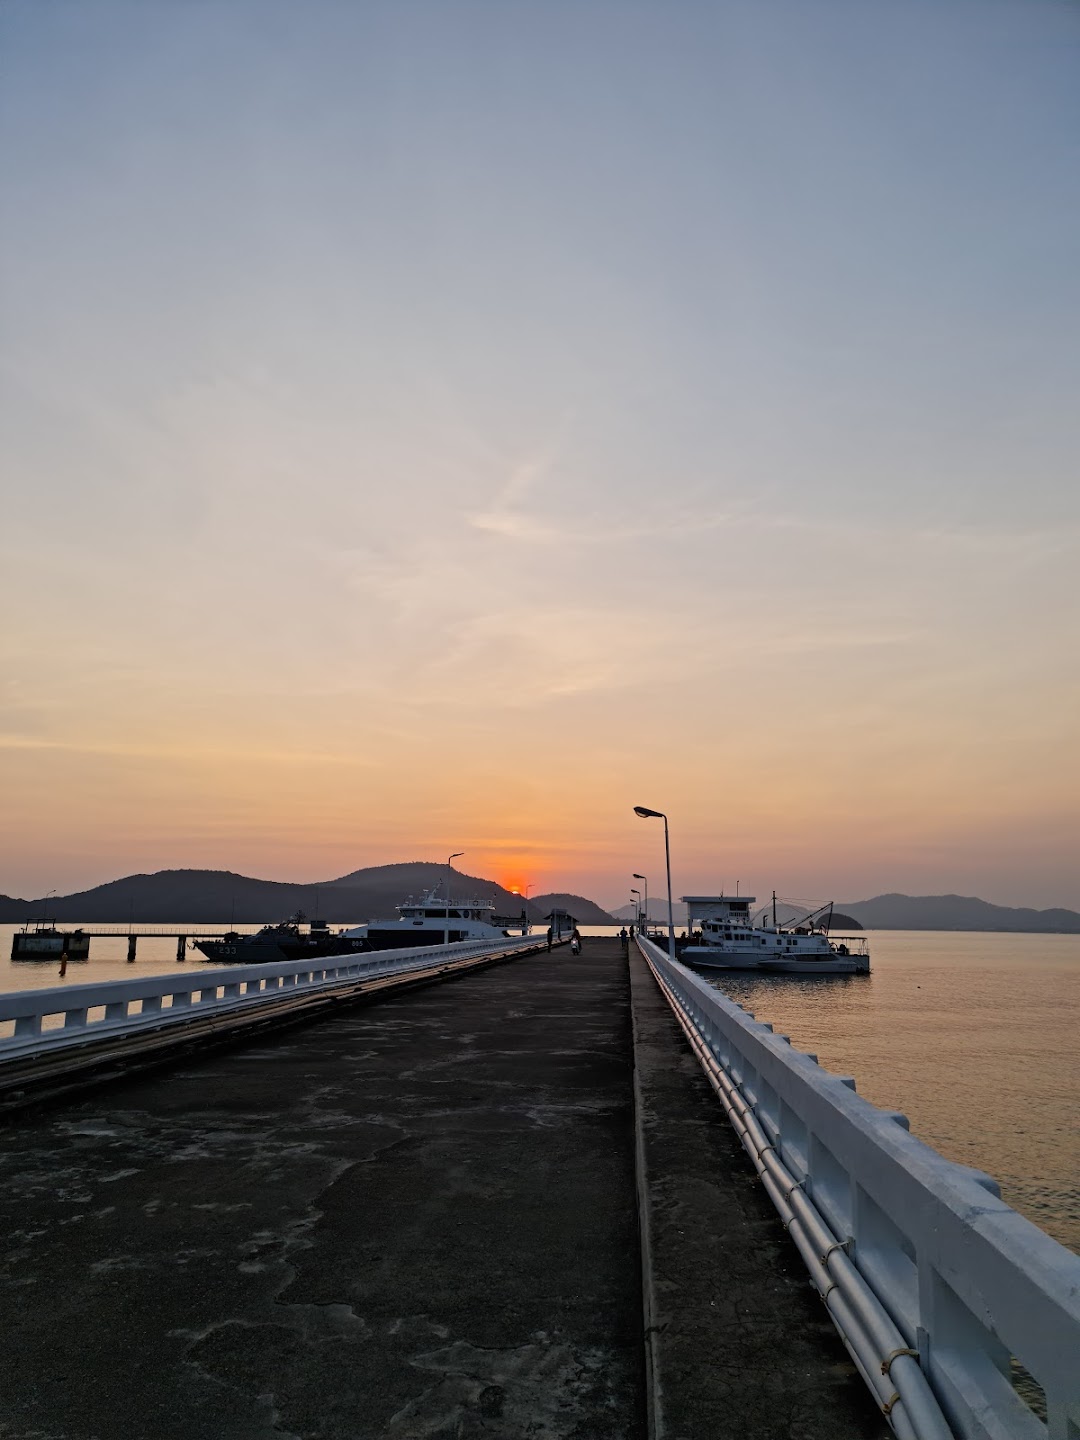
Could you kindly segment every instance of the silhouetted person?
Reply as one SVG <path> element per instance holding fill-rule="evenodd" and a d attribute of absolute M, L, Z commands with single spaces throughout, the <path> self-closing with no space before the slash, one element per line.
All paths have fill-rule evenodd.
<path fill-rule="evenodd" d="M 570 942 L 572 955 L 580 955 L 582 943 L 580 934 L 576 926 L 575 926 L 572 932 Z"/>
<path fill-rule="evenodd" d="M 553 938 L 553 927 L 549 925 L 546 933 L 547 951 L 550 952 L 552 948 Z"/>
<path fill-rule="evenodd" d="M 628 953 L 628 945 L 629 939 L 627 930 L 625 926 L 623 926 L 619 933 L 622 949 L 624 953 Z"/>

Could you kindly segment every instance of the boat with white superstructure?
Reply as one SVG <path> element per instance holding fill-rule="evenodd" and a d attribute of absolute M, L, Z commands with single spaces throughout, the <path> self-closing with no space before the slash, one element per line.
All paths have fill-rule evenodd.
<path fill-rule="evenodd" d="M 777 921 L 775 894 L 772 901 L 772 924 L 764 924 L 765 912 L 755 921 L 751 914 L 754 896 L 729 897 L 721 896 L 681 896 L 688 909 L 688 943 L 678 946 L 678 958 L 691 965 L 717 970 L 752 971 L 765 974 L 819 975 L 869 974 L 870 960 L 866 936 L 832 936 L 829 932 L 832 904 L 805 914 L 792 924 Z"/>
<path fill-rule="evenodd" d="M 398 919 L 378 919 L 344 931 L 346 937 L 366 940 L 371 949 L 378 950 L 405 948 L 482 939 L 501 940 L 512 932 L 496 923 L 496 908 L 493 903 L 475 899 L 454 899 L 449 894 L 439 897 L 438 888 L 432 888 L 417 899 L 409 898 L 397 907 Z"/>

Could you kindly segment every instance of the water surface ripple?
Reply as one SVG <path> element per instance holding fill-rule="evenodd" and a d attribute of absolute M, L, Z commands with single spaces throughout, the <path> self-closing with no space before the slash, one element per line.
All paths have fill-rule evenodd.
<path fill-rule="evenodd" d="M 837 1073 L 855 1076 L 859 1093 L 874 1104 L 908 1114 L 912 1132 L 952 1160 L 986 1171 L 999 1181 L 1003 1198 L 1063 1244 L 1080 1253 L 1080 1062 L 1080 936 L 871 931 L 872 974 L 864 977 L 789 978 L 731 974 L 713 977 L 713 984 Z"/>

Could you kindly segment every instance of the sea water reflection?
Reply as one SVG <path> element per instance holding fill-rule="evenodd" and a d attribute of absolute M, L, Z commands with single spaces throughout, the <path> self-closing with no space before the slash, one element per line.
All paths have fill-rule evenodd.
<path fill-rule="evenodd" d="M 1004 1199 L 1061 1242 L 1080 1253 L 1080 1056 L 1080 936 L 904 932 L 871 932 L 871 976 L 802 978 L 729 974 L 711 977 L 716 987 L 791 1038 L 793 1045 L 814 1052 L 830 1071 L 855 1076 L 859 1093 L 873 1103 L 908 1114 L 912 1132 L 953 1160 L 987 1171 L 999 1181 Z"/>

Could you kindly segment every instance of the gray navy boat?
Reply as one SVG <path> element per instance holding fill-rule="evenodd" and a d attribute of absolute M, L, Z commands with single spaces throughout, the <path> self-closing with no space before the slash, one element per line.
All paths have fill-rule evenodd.
<path fill-rule="evenodd" d="M 332 932 L 325 922 L 311 921 L 306 930 L 302 928 L 306 918 L 302 910 L 285 922 L 265 926 L 253 935 L 230 932 L 221 938 L 195 940 L 195 947 L 213 962 L 225 964 L 258 964 L 337 956 L 364 952 L 373 948 L 366 940 L 340 932 Z"/>

